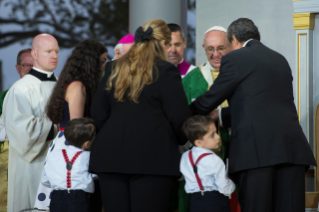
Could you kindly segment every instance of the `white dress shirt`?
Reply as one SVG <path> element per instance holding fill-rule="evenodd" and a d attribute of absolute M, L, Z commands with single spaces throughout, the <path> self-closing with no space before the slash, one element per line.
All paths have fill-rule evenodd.
<path fill-rule="evenodd" d="M 72 167 L 71 172 L 71 188 L 67 188 L 67 174 L 66 163 L 63 156 L 62 150 L 57 150 L 50 153 L 47 158 L 44 167 L 42 174 L 41 183 L 46 186 L 51 188 L 53 190 L 76 190 L 74 189 L 82 190 L 89 193 L 94 193 L 94 182 L 93 178 L 97 176 L 88 172 L 90 153 L 89 151 L 84 151 L 81 149 L 71 145 L 69 145 L 66 149 L 67 154 L 70 162 L 74 155 L 79 151 L 83 151 L 75 161 Z"/>
<path fill-rule="evenodd" d="M 197 166 L 198 174 L 202 182 L 203 188 L 204 186 L 204 191 L 211 191 L 215 190 L 226 196 L 230 196 L 232 192 L 233 192 L 235 188 L 235 184 L 227 177 L 227 173 L 224 163 L 219 156 L 218 156 L 212 151 L 208 149 L 194 146 L 191 151 L 193 156 L 194 163 L 196 162 L 197 158 L 201 155 L 205 153 L 213 153 L 204 157 L 198 162 Z M 192 193 L 201 191 L 197 182 L 194 171 L 189 159 L 189 150 L 182 155 L 180 166 L 180 170 L 184 176 L 186 181 L 185 188 L 186 193 Z"/>

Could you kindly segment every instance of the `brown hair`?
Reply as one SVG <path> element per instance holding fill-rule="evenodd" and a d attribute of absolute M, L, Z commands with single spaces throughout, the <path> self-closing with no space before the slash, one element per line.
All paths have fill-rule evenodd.
<path fill-rule="evenodd" d="M 164 40 L 167 46 L 171 40 L 171 33 L 165 22 L 160 19 L 152 19 L 142 26 L 144 33 L 150 26 L 153 31 L 151 39 L 143 42 L 134 42 L 128 53 L 127 53 L 116 61 L 115 66 L 112 71 L 111 75 L 108 80 L 106 89 L 111 90 L 114 86 L 114 97 L 120 102 L 124 101 L 124 96 L 127 95 L 128 99 L 134 103 L 138 103 L 138 99 L 144 87 L 153 83 L 156 79 L 157 75 L 153 73 L 153 68 L 157 71 L 155 65 L 155 59 L 158 58 L 163 60 L 167 60 L 167 54 L 162 45 L 162 41 Z"/>
<path fill-rule="evenodd" d="M 213 124 L 215 124 L 213 119 L 207 116 L 200 115 L 196 115 L 187 119 L 184 123 L 182 127 L 182 129 L 188 140 L 194 145 L 195 140 L 200 139 L 202 139 L 204 135 L 208 133 L 210 125 Z"/>
<path fill-rule="evenodd" d="M 180 25 L 173 23 L 169 23 L 171 24 L 167 24 L 171 32 L 180 32 L 180 35 L 183 41 L 184 41 L 185 37 L 185 35 L 183 30 Z"/>
<path fill-rule="evenodd" d="M 19 52 L 17 58 L 17 65 L 20 65 L 21 61 L 21 58 L 22 54 L 27 53 L 31 53 L 31 50 L 33 49 L 29 48 L 28 49 L 24 49 Z"/>
<path fill-rule="evenodd" d="M 94 139 L 96 134 L 96 130 L 93 119 L 89 118 L 76 118 L 78 119 L 73 119 L 68 122 L 65 127 L 64 134 L 66 139 L 69 144 L 75 146 L 82 149 L 82 145 L 87 141 L 93 141 Z"/>

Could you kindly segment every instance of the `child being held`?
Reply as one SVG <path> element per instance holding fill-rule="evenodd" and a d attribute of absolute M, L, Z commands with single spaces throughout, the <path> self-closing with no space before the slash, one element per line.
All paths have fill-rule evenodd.
<path fill-rule="evenodd" d="M 186 136 L 193 145 L 194 145 L 192 149 L 184 153 L 183 153 L 180 164 L 180 170 L 184 176 L 186 182 L 185 187 L 186 193 L 191 193 L 191 212 L 213 211 L 214 212 L 230 212 L 229 197 L 235 189 L 235 185 L 227 176 L 224 163 L 221 158 L 214 153 L 211 149 L 217 149 L 219 146 L 219 136 L 216 131 L 215 122 L 209 117 L 197 115 L 188 119 L 183 125 L 183 130 Z"/>
<path fill-rule="evenodd" d="M 78 119 L 73 119 L 66 124 L 64 131 L 66 142 L 69 144 L 66 149 L 53 151 L 47 157 L 42 176 L 42 183 L 53 190 L 50 196 L 51 197 L 50 210 L 52 212 L 72 211 L 83 212 L 89 212 L 89 193 L 94 193 L 94 182 L 93 177 L 97 176 L 88 172 L 90 153 L 89 151 L 96 134 L 96 131 L 93 120 L 89 118 L 80 118 Z"/>

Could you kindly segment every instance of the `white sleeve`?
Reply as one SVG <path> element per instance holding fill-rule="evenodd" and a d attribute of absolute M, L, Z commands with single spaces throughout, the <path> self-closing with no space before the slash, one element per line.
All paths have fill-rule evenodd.
<path fill-rule="evenodd" d="M 41 110 L 40 106 L 37 108 L 32 108 L 31 94 L 35 98 L 36 93 L 33 94 L 28 91 L 23 91 L 19 89 L 15 88 L 11 88 L 8 92 L 5 99 L 3 108 L 4 108 L 3 114 L 4 118 L 5 126 L 8 137 L 12 146 L 26 161 L 30 163 L 35 158 L 36 158 L 41 151 L 46 145 L 45 144 L 46 140 L 52 126 L 52 122 L 47 118 L 45 114 L 40 117 L 33 116 L 35 110 Z M 42 98 L 41 96 L 37 98 Z"/>
<path fill-rule="evenodd" d="M 1 114 L 0 119 L 0 141 L 5 141 L 6 139 L 6 135 L 4 123 L 3 117 Z"/>
<path fill-rule="evenodd" d="M 235 184 L 228 178 L 224 163 L 223 162 L 219 157 L 214 154 L 209 157 L 213 157 L 212 167 L 211 168 L 212 172 L 211 175 L 213 175 L 215 180 L 215 183 L 218 189 L 218 191 L 226 196 L 230 196 L 235 189 Z"/>
<path fill-rule="evenodd" d="M 93 180 L 97 180 L 98 179 L 98 175 L 94 174 L 91 174 L 91 175 L 93 179 Z"/>
<path fill-rule="evenodd" d="M 41 183 L 45 186 L 51 188 L 51 183 L 50 185 L 49 179 L 46 174 L 45 169 L 44 167 L 42 174 L 41 181 Z"/>

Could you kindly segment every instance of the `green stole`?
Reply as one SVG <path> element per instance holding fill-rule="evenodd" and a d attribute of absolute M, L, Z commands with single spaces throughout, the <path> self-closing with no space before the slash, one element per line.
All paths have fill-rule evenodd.
<path fill-rule="evenodd" d="M 4 99 L 8 91 L 9 90 L 5 90 L 5 91 L 0 92 L 0 115 L 2 115 L 2 110 Z"/>

